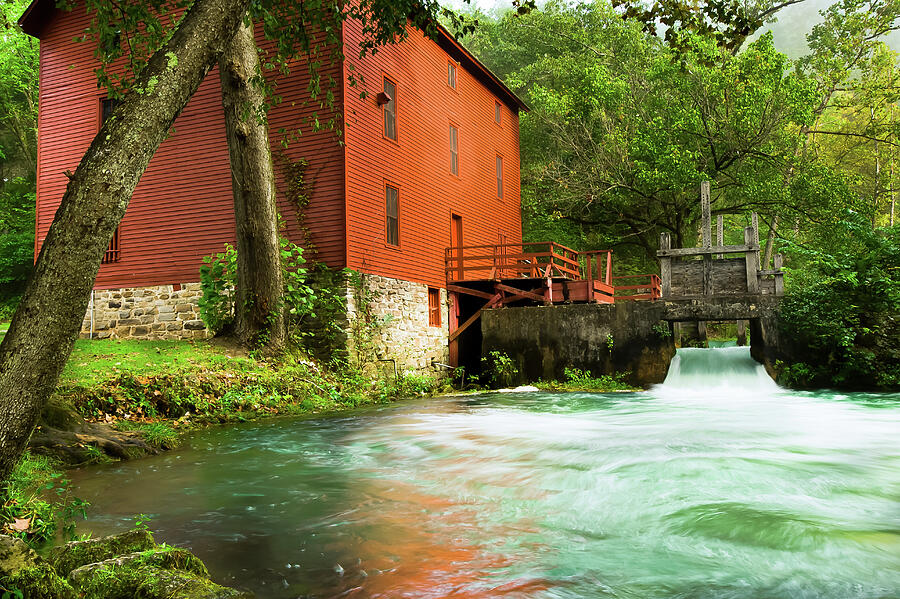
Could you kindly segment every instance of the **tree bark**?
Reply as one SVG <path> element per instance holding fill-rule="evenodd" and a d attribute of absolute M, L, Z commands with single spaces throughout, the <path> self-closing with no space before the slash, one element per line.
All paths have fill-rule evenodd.
<path fill-rule="evenodd" d="M 236 32 L 250 0 L 197 0 L 167 43 L 152 58 L 133 89 L 100 130 L 70 180 L 54 220 L 45 239 L 28 286 L 0 348 L 0 481 L 7 477 L 26 444 L 42 408 L 52 392 L 77 338 L 100 263 L 116 227 L 124 214 L 136 186 L 158 146 L 166 138 L 175 119 Z"/>
<path fill-rule="evenodd" d="M 275 353 L 283 348 L 285 341 L 285 312 L 283 302 L 283 287 L 278 230 L 274 167 L 268 133 L 268 122 L 263 108 L 265 101 L 264 91 L 251 82 L 251 78 L 262 73 L 252 23 L 242 25 L 219 60 L 220 77 L 231 168 L 233 196 L 236 227 L 237 277 L 235 295 L 235 335 L 242 344 Z"/>

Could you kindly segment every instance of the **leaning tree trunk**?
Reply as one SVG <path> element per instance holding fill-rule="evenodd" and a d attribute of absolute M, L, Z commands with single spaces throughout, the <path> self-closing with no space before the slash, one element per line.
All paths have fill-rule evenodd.
<path fill-rule="evenodd" d="M 235 296 L 235 335 L 242 344 L 261 348 L 274 353 L 283 348 L 285 340 L 285 313 L 282 299 L 283 288 L 278 231 L 274 168 L 268 134 L 268 123 L 263 108 L 265 96 L 261 87 L 252 83 L 251 78 L 262 73 L 252 24 L 243 24 L 219 60 L 220 77 L 231 168 L 236 231 L 237 273 Z"/>
<path fill-rule="evenodd" d="M 134 190 L 155 151 L 167 135 L 176 118 L 236 32 L 250 0 L 197 0 L 166 45 L 154 54 L 135 87 L 143 91 L 130 93 L 97 134 L 70 180 L 54 220 L 45 239 L 28 286 L 0 348 L 0 481 L 6 478 L 24 448 L 42 408 L 54 388 L 77 338 L 100 263 L 110 240 L 127 207 Z"/>

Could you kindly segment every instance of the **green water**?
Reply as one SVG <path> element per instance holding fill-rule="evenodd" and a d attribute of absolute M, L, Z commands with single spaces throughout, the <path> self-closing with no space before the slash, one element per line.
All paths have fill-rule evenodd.
<path fill-rule="evenodd" d="M 750 359 L 746 348 L 679 351 L 666 383 L 646 393 L 618 394 L 502 393 L 412 402 L 340 417 L 275 422 L 205 431 L 192 437 L 184 449 L 149 459 L 76 472 L 76 493 L 92 503 L 86 528 L 100 534 L 127 528 L 133 513 L 151 514 L 158 539 L 195 550 L 220 582 L 250 589 L 262 598 L 327 597 L 531 597 L 692 598 L 900 598 L 900 396 L 787 392 L 777 388 Z"/>

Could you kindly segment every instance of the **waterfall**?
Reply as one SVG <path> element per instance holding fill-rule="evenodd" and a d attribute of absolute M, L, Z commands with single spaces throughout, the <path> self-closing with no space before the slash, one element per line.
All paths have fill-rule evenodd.
<path fill-rule="evenodd" d="M 779 391 L 779 387 L 769 376 L 763 367 L 752 358 L 748 347 L 725 347 L 721 348 L 678 348 L 676 355 L 672 361 L 665 382 L 656 388 L 664 392 L 672 390 L 687 391 L 705 394 L 712 392 L 720 395 L 724 393 L 747 394 L 771 394 Z"/>

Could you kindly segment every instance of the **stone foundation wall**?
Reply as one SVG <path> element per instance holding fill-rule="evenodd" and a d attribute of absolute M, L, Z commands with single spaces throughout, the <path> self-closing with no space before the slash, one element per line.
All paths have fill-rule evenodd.
<path fill-rule="evenodd" d="M 376 359 L 392 358 L 396 361 L 398 369 L 404 372 L 437 373 L 431 364 L 432 360 L 446 364 L 448 360 L 448 306 L 446 290 L 440 288 L 441 325 L 429 326 L 428 285 L 369 274 L 363 274 L 360 280 L 369 292 L 369 314 L 372 324 L 364 326 L 359 323 L 351 326 L 351 332 L 363 330 L 365 350 L 373 354 Z M 347 312 L 349 322 L 366 317 L 357 308 L 356 299 L 359 294 L 352 283 L 347 284 Z M 352 338 L 348 343 L 351 354 L 356 350 Z"/>
<path fill-rule="evenodd" d="M 173 340 L 206 339 L 212 336 L 200 318 L 198 303 L 201 296 L 200 283 L 186 283 L 179 285 L 165 285 L 149 287 L 115 289 L 94 291 L 93 299 L 86 313 L 81 332 L 81 338 L 99 338 Z"/>

